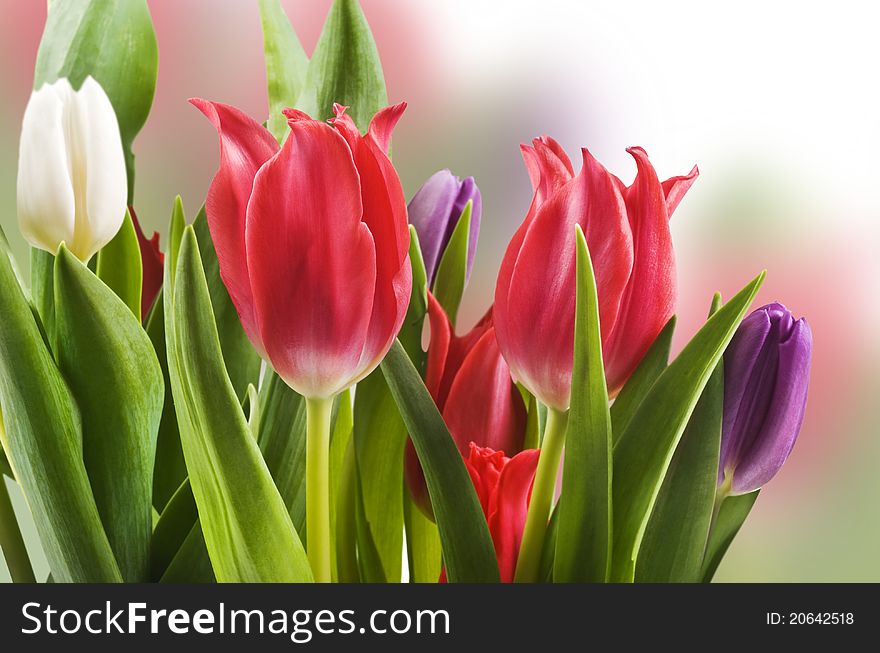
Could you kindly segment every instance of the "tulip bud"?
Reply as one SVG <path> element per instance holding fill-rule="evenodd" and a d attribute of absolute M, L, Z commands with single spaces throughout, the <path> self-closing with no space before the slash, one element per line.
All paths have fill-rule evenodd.
<path fill-rule="evenodd" d="M 567 155 L 552 138 L 543 137 L 521 148 L 535 194 L 529 212 L 507 248 L 500 268 L 495 293 L 495 318 L 498 342 L 514 377 L 547 406 L 563 411 L 569 408 L 573 357 L 575 301 L 575 224 L 580 225 L 588 240 L 597 285 L 603 356 L 609 395 L 615 396 L 673 313 L 675 295 L 675 264 L 668 220 L 697 175 L 696 167 L 687 175 L 661 182 L 642 148 L 629 148 L 638 168 L 635 180 L 629 187 L 605 169 L 586 149 L 582 149 L 583 165 L 577 176 Z"/>
<path fill-rule="evenodd" d="M 811 331 L 805 319 L 796 320 L 782 304 L 773 303 L 756 310 L 743 320 L 724 356 L 724 410 L 718 485 L 727 486 L 728 493 L 736 495 L 749 493 L 761 487 L 775 475 L 790 454 L 803 421 L 808 390 L 812 343 Z"/>
<path fill-rule="evenodd" d="M 429 293 L 428 313 L 431 329 L 425 383 L 462 455 L 466 456 L 471 443 L 514 454 L 522 450 L 526 428 L 526 410 L 522 399 L 510 376 L 509 368 L 500 353 L 492 324 L 491 308 L 471 331 L 460 337 L 455 335 L 448 318 L 437 300 Z M 423 471 L 411 441 L 407 445 L 405 456 L 405 477 L 413 499 L 426 515 L 433 516 Z"/>
<path fill-rule="evenodd" d="M 539 454 L 538 449 L 528 449 L 509 459 L 503 452 L 471 443 L 469 455 L 465 462 L 487 521 L 497 557 L 501 581 L 508 583 L 513 582 L 516 566 L 528 509 L 529 497 L 534 480 Z"/>
<path fill-rule="evenodd" d="M 44 86 L 32 93 L 24 114 L 20 143 L 17 188 L 17 202 L 19 225 L 25 239 L 34 246 L 54 254 L 62 242 L 81 260 L 87 261 L 117 234 L 125 217 L 127 193 L 127 176 L 118 123 L 112 106 L 102 87 L 92 77 L 87 77 L 78 91 L 74 91 L 66 78 Z"/>
<path fill-rule="evenodd" d="M 462 181 L 448 170 L 441 170 L 430 177 L 414 195 L 408 206 L 409 221 L 417 230 L 428 277 L 429 285 L 433 284 L 435 274 L 447 246 L 468 201 L 472 201 L 472 208 L 468 246 L 467 275 L 469 277 L 473 264 L 479 231 L 481 212 L 481 194 L 473 178 L 469 177 Z"/>

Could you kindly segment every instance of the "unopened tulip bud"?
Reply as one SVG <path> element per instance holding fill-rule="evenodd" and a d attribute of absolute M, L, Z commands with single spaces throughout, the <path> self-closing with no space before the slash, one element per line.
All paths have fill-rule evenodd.
<path fill-rule="evenodd" d="M 125 218 L 127 193 L 126 169 L 117 118 L 108 97 L 97 81 L 88 76 L 76 92 L 66 78 L 44 85 L 32 94 L 25 111 L 20 142 L 17 188 L 17 203 L 19 224 L 24 237 L 35 247 L 54 253 L 62 242 L 81 260 L 87 261 L 117 234 Z"/>
<path fill-rule="evenodd" d="M 472 207 L 468 246 L 467 271 L 469 277 L 473 264 L 479 230 L 482 204 L 480 191 L 472 177 L 461 180 L 448 170 L 441 170 L 430 177 L 414 195 L 408 206 L 409 221 L 415 228 L 418 234 L 429 282 L 433 283 L 436 271 L 467 203 L 472 201 Z"/>
<path fill-rule="evenodd" d="M 736 495 L 749 493 L 761 487 L 777 473 L 791 452 L 803 420 L 808 390 L 812 343 L 811 331 L 805 319 L 796 320 L 782 304 L 773 303 L 756 310 L 742 322 L 724 357 L 725 386 L 723 427 L 720 458 L 719 483 L 727 493 Z"/>

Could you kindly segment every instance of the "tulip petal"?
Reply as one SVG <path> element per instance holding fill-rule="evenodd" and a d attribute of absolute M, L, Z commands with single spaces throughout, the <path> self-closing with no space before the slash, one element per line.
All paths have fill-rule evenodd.
<path fill-rule="evenodd" d="M 427 352 L 427 357 L 425 377 L 425 385 L 441 412 L 445 402 L 445 398 L 448 393 L 448 386 L 451 382 L 453 373 L 444 385 L 446 364 L 453 335 L 452 327 L 442 307 L 429 290 L 428 295 L 428 314 L 430 330 L 430 340 Z"/>
<path fill-rule="evenodd" d="M 522 452 L 506 461 L 499 476 L 487 520 L 495 548 L 502 582 L 513 582 L 521 542 L 527 514 L 529 498 L 535 475 L 539 456 L 539 450 L 531 449 Z"/>
<path fill-rule="evenodd" d="M 458 195 L 455 200 L 452 215 L 461 216 L 464 209 L 468 202 L 472 202 L 466 274 L 466 279 L 469 279 L 474 263 L 480 227 L 482 208 L 481 192 L 477 186 L 473 177 L 468 177 L 462 181 Z M 447 244 L 453 231 L 447 227 L 450 236 L 446 240 Z"/>
<path fill-rule="evenodd" d="M 525 433 L 526 413 L 522 399 L 511 379 L 509 369 L 499 350 L 493 328 L 489 328 L 465 357 L 451 385 L 442 413 L 448 427 L 461 452 L 466 455 L 469 442 L 476 442 L 481 446 L 511 453 L 519 452 L 522 448 Z"/>
<path fill-rule="evenodd" d="M 580 224 L 587 237 L 596 275 L 603 340 L 616 320 L 622 295 L 633 265 L 632 243 L 624 200 L 614 179 L 587 151 L 583 149 L 584 165 L 578 176 L 560 188 L 548 201 L 541 205 L 523 237 L 521 248 L 516 252 L 513 240 L 503 261 L 496 292 L 496 328 L 498 340 L 515 379 L 520 381 L 547 405 L 563 410 L 568 408 L 573 357 L 575 286 L 575 224 Z M 510 259 L 515 256 L 515 263 L 511 274 Z"/>
<path fill-rule="evenodd" d="M 774 340 L 773 345 L 776 355 L 774 374 L 774 385 L 771 389 L 761 385 L 750 388 L 750 394 L 767 392 L 767 408 L 762 417 L 762 421 L 751 442 L 740 442 L 744 447 L 737 462 L 731 490 L 733 494 L 746 494 L 763 486 L 776 474 L 790 454 L 802 424 L 805 412 L 808 390 L 812 343 L 812 337 L 807 321 L 800 319 L 786 332 L 786 325 L 782 325 L 782 341 Z"/>
<path fill-rule="evenodd" d="M 668 224 L 668 208 L 662 186 L 644 150 L 635 146 L 626 150 L 635 158 L 638 170 L 634 183 L 625 190 L 626 208 L 632 232 L 633 259 L 632 274 L 621 302 L 621 310 L 611 334 L 605 342 L 606 377 L 610 396 L 617 393 L 674 312 L 675 296 L 675 267 L 673 246 Z"/>
<path fill-rule="evenodd" d="M 210 230 L 218 256 L 221 276 L 239 315 L 242 325 L 250 340 L 262 355 L 264 347 L 257 327 L 247 261 L 245 238 L 247 209 L 257 172 L 264 163 L 278 151 L 278 143 L 267 130 L 241 111 L 231 106 L 199 99 L 190 99 L 191 103 L 203 113 L 217 129 L 220 140 L 220 167 L 213 180 L 207 197 L 206 210 Z"/>
<path fill-rule="evenodd" d="M 142 274 L 141 313 L 142 320 L 146 318 L 163 283 L 164 267 L 164 256 L 159 247 L 159 240 L 160 236 L 158 232 L 154 232 L 151 238 L 147 239 L 139 222 L 133 207 L 129 207 L 130 212 L 137 237 L 141 255 L 143 276 Z"/>
<path fill-rule="evenodd" d="M 279 153 L 263 165 L 255 177 L 252 196 L 247 209 L 247 264 L 251 282 L 255 315 L 267 354 L 279 375 L 298 392 L 308 397 L 330 397 L 349 386 L 357 373 L 373 306 L 377 267 L 376 249 L 369 227 L 361 221 L 362 210 L 360 180 L 348 146 L 339 133 L 327 124 L 307 119 L 291 123 L 291 133 Z"/>
<path fill-rule="evenodd" d="M 563 185 L 574 177 L 573 167 L 567 155 L 559 144 L 547 135 L 533 140 L 532 147 L 522 145 L 521 149 L 534 191 L 534 202 L 539 206 L 544 202 Z"/>
<path fill-rule="evenodd" d="M 62 101 L 57 92 L 57 87 L 68 82 L 63 79 L 52 85 L 44 85 L 33 93 L 24 114 L 20 142 L 17 187 L 17 210 L 20 229 L 26 240 L 35 247 L 54 253 L 61 242 L 72 243 L 74 234 L 75 202 L 70 176 L 64 125 L 64 109 Z"/>
<path fill-rule="evenodd" d="M 86 205 L 77 207 L 74 235 L 70 250 L 85 262 L 111 240 L 119 230 L 125 218 L 128 187 L 126 167 L 116 115 L 108 97 L 99 84 L 90 76 L 84 80 L 71 105 L 70 128 L 68 132 L 71 172 L 75 196 Z"/>
<path fill-rule="evenodd" d="M 670 218 L 688 190 L 696 179 L 699 174 L 698 168 L 696 164 L 686 176 L 676 176 L 668 179 L 661 183 L 666 201 L 668 214 Z"/>
<path fill-rule="evenodd" d="M 387 155 L 389 151 L 393 130 L 408 105 L 405 101 L 397 104 L 382 108 L 375 114 L 370 123 L 368 130 L 368 134 L 382 152 Z"/>

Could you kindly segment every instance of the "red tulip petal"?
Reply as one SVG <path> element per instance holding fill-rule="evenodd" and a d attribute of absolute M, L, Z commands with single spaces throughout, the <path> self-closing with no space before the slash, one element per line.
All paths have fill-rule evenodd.
<path fill-rule="evenodd" d="M 475 488 L 478 499 L 485 515 L 491 514 L 494 502 L 494 497 L 500 475 L 507 460 L 502 451 L 495 451 L 490 448 L 480 447 L 474 443 L 469 443 L 469 456 L 465 460 L 465 464 Z"/>
<path fill-rule="evenodd" d="M 343 106 L 336 104 L 334 108 L 336 117 L 330 121 L 341 133 L 350 147 L 361 182 L 363 218 L 374 237 L 376 245 L 376 288 L 373 310 L 361 364 L 363 375 L 373 370 L 388 350 L 404 319 L 411 291 L 411 269 L 408 258 L 409 238 L 405 198 L 399 178 L 383 147 L 387 142 L 378 143 L 371 132 L 375 128 L 383 139 L 390 139 L 392 129 L 406 105 L 385 108 L 375 115 L 367 136 L 362 137 Z"/>
<path fill-rule="evenodd" d="M 537 208 L 546 201 L 549 197 L 574 176 L 572 165 L 568 157 L 557 142 L 548 136 L 544 136 L 538 139 L 534 139 L 532 147 L 522 145 L 521 149 L 535 194 L 533 202 Z"/>
<path fill-rule="evenodd" d="M 609 392 L 613 393 L 620 389 L 673 313 L 675 300 L 675 269 L 674 254 L 668 220 L 667 200 L 657 175 L 644 150 L 639 147 L 626 150 L 636 159 L 637 173 L 635 181 L 625 192 L 627 211 L 632 230 L 634 255 L 632 274 L 621 305 L 621 311 L 610 337 L 604 343 L 606 374 Z M 674 189 L 680 200 L 679 187 Z"/>
<path fill-rule="evenodd" d="M 256 348 L 262 353 L 264 348 L 257 328 L 247 264 L 245 233 L 247 209 L 257 170 L 278 151 L 278 144 L 269 132 L 250 117 L 234 107 L 195 98 L 189 101 L 210 120 L 217 130 L 220 138 L 220 166 L 209 189 L 206 205 L 208 223 L 218 258 L 221 276 L 239 315 L 243 328 Z"/>
<path fill-rule="evenodd" d="M 540 450 L 531 449 L 522 452 L 507 460 L 499 476 L 487 520 L 495 548 L 502 582 L 513 582 L 519 550 L 526 519 L 529 499 L 536 471 Z"/>
<path fill-rule="evenodd" d="M 393 130 L 408 105 L 405 101 L 400 103 L 380 109 L 373 117 L 369 126 L 368 134 L 384 154 L 388 153 Z"/>
<path fill-rule="evenodd" d="M 564 186 L 539 208 L 524 237 L 508 282 L 503 275 L 508 272 L 510 250 L 506 253 L 496 292 L 496 326 L 499 343 L 515 379 L 521 381 L 547 405 L 564 410 L 568 408 L 573 357 L 573 339 L 575 296 L 575 224 L 580 224 L 587 238 L 596 278 L 603 338 L 607 337 L 617 318 L 621 298 L 632 269 L 632 241 L 624 200 L 614 179 L 587 151 L 583 149 L 584 165 L 578 176 Z"/>
<path fill-rule="evenodd" d="M 281 151 L 258 171 L 247 215 L 247 253 L 256 316 L 269 359 L 288 384 L 306 397 L 329 397 L 350 385 L 358 369 L 372 311 L 376 279 L 376 251 L 369 227 L 361 221 L 362 210 L 360 182 L 348 145 L 338 132 L 323 122 L 301 120 L 291 123 L 291 132 Z"/>
<path fill-rule="evenodd" d="M 129 205 L 129 210 L 137 236 L 142 263 L 142 282 L 141 319 L 146 318 L 163 283 L 164 256 L 159 247 L 159 233 L 155 231 L 149 241 L 145 236 L 133 207 Z"/>
<path fill-rule="evenodd" d="M 455 376 L 443 409 L 443 417 L 463 456 L 467 453 L 468 444 L 472 442 L 511 454 L 519 452 L 522 448 L 526 424 L 526 412 L 520 395 L 511 379 L 508 367 L 499 350 L 493 329 L 489 328 L 467 355 Z"/>
<path fill-rule="evenodd" d="M 682 176 L 676 176 L 668 179 L 661 183 L 666 201 L 668 214 L 670 218 L 684 196 L 699 174 L 698 166 L 694 166 L 689 174 Z"/>
<path fill-rule="evenodd" d="M 446 362 L 452 337 L 452 327 L 444 310 L 432 293 L 428 292 L 428 314 L 430 330 L 430 339 L 427 354 L 425 377 L 425 385 L 441 412 L 444 401 L 446 392 L 443 391 Z"/>

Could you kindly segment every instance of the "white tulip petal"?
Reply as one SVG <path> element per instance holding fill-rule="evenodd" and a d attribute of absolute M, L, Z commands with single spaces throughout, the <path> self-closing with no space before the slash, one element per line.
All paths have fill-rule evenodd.
<path fill-rule="evenodd" d="M 99 84 L 92 77 L 87 77 L 74 99 L 70 124 L 77 126 L 75 134 L 71 134 L 70 148 L 73 173 L 72 177 L 77 209 L 75 235 L 71 250 L 84 260 L 88 259 L 116 235 L 124 220 L 127 202 L 127 178 L 125 162 L 117 118 L 109 98 Z"/>
<path fill-rule="evenodd" d="M 61 241 L 71 242 L 74 236 L 75 214 L 75 198 L 71 185 L 66 140 L 64 101 L 58 91 L 65 92 L 62 85 L 56 84 L 43 86 L 32 94 L 24 114 L 20 142 L 17 187 L 17 210 L 20 229 L 26 240 L 36 247 L 55 253 Z"/>

